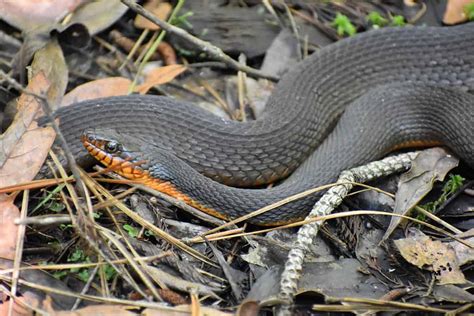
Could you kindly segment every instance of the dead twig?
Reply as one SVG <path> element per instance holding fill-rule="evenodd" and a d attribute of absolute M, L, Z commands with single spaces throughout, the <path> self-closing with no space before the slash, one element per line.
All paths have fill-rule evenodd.
<path fill-rule="evenodd" d="M 268 79 L 274 81 L 278 81 L 279 78 L 271 75 L 266 74 L 256 69 L 241 64 L 227 55 L 219 48 L 207 42 L 193 36 L 184 30 L 159 19 L 154 15 L 132 0 L 120 0 L 127 6 L 135 12 L 161 27 L 165 31 L 175 35 L 195 45 L 215 59 L 223 62 L 233 69 L 243 71 L 255 77 Z"/>

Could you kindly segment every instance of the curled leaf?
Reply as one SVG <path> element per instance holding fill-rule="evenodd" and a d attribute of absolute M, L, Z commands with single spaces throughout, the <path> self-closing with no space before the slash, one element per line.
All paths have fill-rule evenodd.
<path fill-rule="evenodd" d="M 163 84 L 171 81 L 186 70 L 185 66 L 179 64 L 175 64 L 154 69 L 147 74 L 145 78 L 145 82 L 137 87 L 135 91 L 141 94 L 146 94 L 153 86 Z"/>
<path fill-rule="evenodd" d="M 395 200 L 394 214 L 398 214 L 405 215 L 425 197 L 432 189 L 435 181 L 443 181 L 447 173 L 452 169 L 458 165 L 459 160 L 448 153 L 444 149 L 438 148 L 433 148 L 421 152 L 412 163 L 412 168 L 400 177 L 400 181 Z M 393 216 L 391 220 L 390 224 L 383 238 L 384 241 L 395 229 L 399 224 L 402 218 Z"/>
<path fill-rule="evenodd" d="M 396 246 L 405 260 L 418 267 L 421 268 L 433 271 L 436 278 L 439 282 L 439 284 L 462 284 L 466 282 L 466 279 L 460 269 L 459 263 L 455 252 L 450 244 L 439 241 L 435 241 L 430 238 L 417 229 L 411 229 L 408 237 L 404 239 L 400 239 L 395 241 Z"/>

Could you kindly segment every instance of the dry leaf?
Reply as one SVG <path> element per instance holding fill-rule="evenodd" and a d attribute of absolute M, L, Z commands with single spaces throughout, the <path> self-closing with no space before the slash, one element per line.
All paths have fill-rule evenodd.
<path fill-rule="evenodd" d="M 454 250 L 458 259 L 460 265 L 463 265 L 474 261 L 474 237 L 469 237 L 471 238 L 464 239 L 465 242 L 470 243 L 472 247 L 470 248 L 464 244 L 461 243 L 455 240 L 449 243 Z M 469 236 L 474 236 L 474 228 L 471 229 L 463 233 L 462 235 Z M 462 238 L 462 236 L 458 237 Z"/>
<path fill-rule="evenodd" d="M 10 259 L 13 260 L 15 255 L 16 242 L 18 233 L 18 225 L 15 224 L 15 220 L 19 218 L 20 214 L 19 210 L 13 203 L 14 198 L 10 197 L 5 194 L 0 194 L 0 225 L 1 229 L 0 240 L 0 258 Z"/>
<path fill-rule="evenodd" d="M 100 79 L 88 82 L 79 86 L 72 90 L 64 96 L 61 106 L 65 106 L 82 101 L 99 98 L 113 96 L 127 95 L 132 82 L 129 79 L 121 77 L 111 77 L 109 78 Z"/>
<path fill-rule="evenodd" d="M 200 295 L 208 295 L 215 298 L 219 298 L 213 291 L 214 289 L 204 284 L 188 281 L 175 276 L 155 267 L 150 266 L 146 266 L 146 271 L 151 278 L 158 284 L 164 284 L 169 287 L 176 290 L 185 292 L 192 288 L 196 290 Z"/>
<path fill-rule="evenodd" d="M 69 24 L 80 23 L 85 25 L 91 35 L 97 34 L 110 26 L 114 23 L 127 11 L 128 7 L 122 4 L 120 0 L 98 0 L 94 1 L 89 1 L 84 5 L 77 9 L 73 14 Z"/>
<path fill-rule="evenodd" d="M 141 94 L 146 94 L 153 86 L 163 84 L 171 81 L 186 70 L 186 67 L 182 65 L 177 64 L 175 65 L 171 65 L 153 69 L 153 70 L 148 73 L 145 78 L 145 82 L 137 87 L 135 91 Z"/>
<path fill-rule="evenodd" d="M 447 3 L 445 12 L 443 18 L 443 22 L 446 24 L 456 24 L 467 21 L 466 11 L 465 13 L 465 7 L 470 4 L 474 4 L 474 0 L 448 0 Z"/>
<path fill-rule="evenodd" d="M 425 197 L 431 190 L 435 181 L 443 181 L 447 173 L 459 164 L 459 160 L 451 155 L 441 148 L 431 148 L 421 152 L 412 163 L 412 168 L 400 177 L 400 181 L 395 200 L 394 214 L 398 214 L 405 215 Z M 399 224 L 403 218 L 393 216 L 391 220 L 390 224 L 381 241 L 386 240 Z"/>
<path fill-rule="evenodd" d="M 259 316 L 260 306 L 258 302 L 253 300 L 245 299 L 240 304 L 236 313 L 236 315 L 241 316 Z"/>
<path fill-rule="evenodd" d="M 172 6 L 170 3 L 159 0 L 149 0 L 144 6 L 145 9 L 153 13 L 157 18 L 161 20 L 166 21 L 172 10 Z M 135 27 L 142 29 L 147 29 L 155 31 L 160 29 L 160 27 L 147 19 L 138 14 L 134 21 Z"/>
<path fill-rule="evenodd" d="M 447 243 L 443 243 L 439 241 L 435 241 L 430 238 L 417 229 L 411 228 L 408 238 L 396 240 L 395 244 L 403 257 L 406 260 L 417 267 L 429 270 L 434 272 L 435 277 L 439 282 L 439 284 L 461 284 L 466 283 L 466 279 L 460 269 L 460 266 L 454 249 Z"/>
<path fill-rule="evenodd" d="M 0 169 L 0 187 L 10 186 L 30 181 L 34 178 L 44 163 L 49 150 L 54 142 L 56 135 L 52 127 L 38 128 L 33 127 L 24 133 L 12 152 L 10 157 Z"/>
<path fill-rule="evenodd" d="M 0 19 L 21 30 L 30 30 L 42 26 L 55 24 L 80 5 L 85 0 L 63 0 L 59 1 L 55 0 L 14 0 L 6 1 L 0 1 Z"/>
<path fill-rule="evenodd" d="M 39 303 L 38 297 L 34 292 L 28 291 L 20 294 L 22 295 L 17 297 L 13 306 L 13 314 L 11 315 L 18 316 L 31 316 L 35 315 L 34 311 L 30 308 L 26 307 L 29 306 L 34 308 L 38 308 L 40 304 Z M 9 305 L 11 301 L 7 301 L 6 296 L 3 299 L 0 295 L 0 302 L 4 302 L 4 304 L 0 304 L 0 315 L 8 315 Z"/>
<path fill-rule="evenodd" d="M 38 128 L 36 123 L 33 119 L 42 113 L 41 109 L 41 105 L 37 99 L 30 95 L 26 94 L 22 94 L 19 99 L 18 104 L 18 111 L 13 122 L 4 134 L 0 138 L 0 187 L 9 186 L 32 180 L 40 169 L 55 138 L 55 134 L 52 127 Z M 50 85 L 42 72 L 39 72 L 30 82 L 26 89 L 38 95 L 45 95 Z"/>
<path fill-rule="evenodd" d="M 13 151 L 20 139 L 30 126 L 30 125 L 34 123 L 33 120 L 37 114 L 41 112 L 41 104 L 32 95 L 22 94 L 18 101 L 18 111 L 13 122 L 5 132 L 4 134 L 0 136 L 0 187 L 5 186 L 6 185 L 2 183 L 8 179 L 3 179 L 7 176 L 6 171 L 8 171 L 3 168 L 6 161 L 11 157 L 13 157 Z M 45 95 L 49 88 L 49 83 L 43 73 L 39 73 L 31 80 L 27 87 L 28 90 L 39 95 Z"/>
<path fill-rule="evenodd" d="M 35 53 L 31 68 L 33 76 L 41 72 L 43 72 L 50 83 L 50 86 L 48 90 L 47 97 L 48 102 L 52 110 L 57 109 L 60 105 L 68 84 L 68 69 L 60 46 L 56 40 L 51 39 L 46 45 Z"/>

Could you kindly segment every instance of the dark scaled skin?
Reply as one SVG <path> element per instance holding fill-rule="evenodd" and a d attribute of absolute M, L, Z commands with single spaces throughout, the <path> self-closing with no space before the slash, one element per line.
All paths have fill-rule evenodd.
<path fill-rule="evenodd" d="M 147 161 L 139 167 L 148 171 L 152 178 L 168 181 L 182 193 L 202 205 L 204 211 L 211 209 L 229 219 L 239 217 L 292 195 L 336 180 L 341 171 L 379 158 L 394 148 L 413 143 L 443 143 L 474 169 L 474 95 L 451 88 L 444 88 L 434 85 L 392 84 L 371 90 L 353 102 L 346 110 L 332 133 L 325 140 L 291 176 L 277 186 L 267 189 L 246 189 L 230 187 L 207 178 L 170 152 L 162 149 L 146 139 L 134 136 L 112 129 L 97 129 L 91 132 L 94 138 L 113 141 L 119 144 L 120 152 L 114 153 L 135 162 Z M 264 225 L 272 225 L 295 221 L 302 218 L 308 213 L 318 197 L 314 195 L 285 205 L 250 220 L 253 224 Z"/>
<path fill-rule="evenodd" d="M 387 84 L 405 83 L 409 85 L 439 85 L 467 92 L 474 92 L 474 23 L 460 26 L 439 28 L 428 27 L 385 28 L 380 30 L 366 32 L 325 47 L 302 62 L 282 78 L 275 89 L 261 118 L 244 123 L 224 120 L 188 103 L 164 97 L 135 95 L 93 100 L 80 103 L 59 110 L 56 114 L 60 119 L 60 126 L 74 154 L 83 166 L 91 161 L 80 142 L 80 136 L 86 128 L 111 128 L 135 137 L 145 139 L 149 143 L 181 159 L 198 172 L 219 182 L 234 186 L 248 187 L 276 181 L 289 175 L 309 157 L 328 135 L 347 106 L 366 93 Z M 371 114 L 369 107 L 360 109 L 361 114 Z M 350 150 L 346 148 L 337 153 L 338 156 Z M 379 138 L 378 134 L 371 134 L 368 138 Z M 358 150 L 367 150 L 366 145 Z M 467 115 L 473 106 L 469 105 Z M 355 163 L 364 159 L 354 159 Z M 335 157 L 336 163 L 341 158 Z"/>

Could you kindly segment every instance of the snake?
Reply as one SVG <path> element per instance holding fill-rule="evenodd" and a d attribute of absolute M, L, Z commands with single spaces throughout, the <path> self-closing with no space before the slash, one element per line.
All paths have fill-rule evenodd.
<path fill-rule="evenodd" d="M 363 164 L 404 148 L 445 145 L 470 168 L 474 167 L 474 22 L 452 27 L 390 27 L 364 32 L 321 48 L 288 71 L 278 83 L 268 100 L 263 114 L 255 120 L 241 122 L 223 119 L 188 102 L 162 96 L 148 95 L 131 95 L 88 100 L 59 109 L 55 115 L 59 120 L 59 125 L 72 153 L 82 166 L 99 161 L 108 166 L 120 166 L 116 172 L 173 196 L 209 214 L 224 219 L 236 218 L 300 192 L 335 181 L 342 170 Z M 250 223 L 261 225 L 277 225 L 303 219 L 320 196 L 320 192 L 283 205 L 250 219 Z"/>

